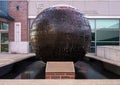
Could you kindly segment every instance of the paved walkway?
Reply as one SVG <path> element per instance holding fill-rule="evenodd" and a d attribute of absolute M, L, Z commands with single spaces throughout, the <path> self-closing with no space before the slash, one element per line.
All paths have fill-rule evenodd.
<path fill-rule="evenodd" d="M 24 54 L 5 54 L 7 53 L 3 54 L 5 53 L 0 53 L 0 67 L 2 67 L 10 64 L 15 63 L 28 58 L 35 56 L 35 54 L 34 53 Z"/>
<path fill-rule="evenodd" d="M 120 62 L 118 62 L 111 60 L 106 59 L 99 56 L 96 56 L 95 53 L 90 53 L 86 54 L 86 56 L 87 57 L 99 60 L 107 63 L 112 64 L 116 66 L 120 66 Z"/>

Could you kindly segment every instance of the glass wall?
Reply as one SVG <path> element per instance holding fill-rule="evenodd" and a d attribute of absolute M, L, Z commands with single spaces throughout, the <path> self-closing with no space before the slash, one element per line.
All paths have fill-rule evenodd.
<path fill-rule="evenodd" d="M 8 52 L 8 44 L 9 42 L 8 39 L 9 41 L 8 36 L 8 30 L 9 26 L 8 28 L 8 23 L 0 22 L 0 52 Z"/>
<path fill-rule="evenodd" d="M 90 20 L 89 21 L 91 27 L 91 31 L 92 33 L 91 32 L 92 37 L 91 46 L 89 50 L 91 52 L 95 52 L 95 20 L 92 19 Z"/>
<path fill-rule="evenodd" d="M 8 13 L 8 0 L 0 0 L 0 8 L 2 11 L 3 9 L 5 13 Z"/>
<path fill-rule="evenodd" d="M 91 25 L 92 35 L 91 47 L 89 51 L 90 52 L 95 52 L 96 48 L 95 50 L 96 46 L 113 45 L 119 45 L 119 38 L 120 34 L 119 36 L 120 30 L 119 32 L 120 28 L 120 23 L 119 19 L 89 19 L 90 27 Z"/>

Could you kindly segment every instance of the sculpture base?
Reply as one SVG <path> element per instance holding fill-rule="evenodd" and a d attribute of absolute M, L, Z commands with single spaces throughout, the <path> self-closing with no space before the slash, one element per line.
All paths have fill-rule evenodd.
<path fill-rule="evenodd" d="M 45 77 L 47 79 L 75 79 L 75 71 L 73 62 L 47 62 L 46 68 L 46 72 Z"/>

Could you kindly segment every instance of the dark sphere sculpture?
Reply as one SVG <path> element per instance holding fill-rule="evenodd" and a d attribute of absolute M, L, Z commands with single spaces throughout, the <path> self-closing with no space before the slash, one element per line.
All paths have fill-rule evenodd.
<path fill-rule="evenodd" d="M 73 61 L 82 60 L 86 53 L 90 45 L 91 37 L 91 31 L 90 26 L 87 19 L 77 10 L 76 9 L 69 6 L 55 6 L 46 9 L 39 14 L 35 19 L 32 25 L 31 33 L 30 33 L 32 45 L 32 47 L 36 54 L 36 58 L 38 58 L 44 61 L 64 61 L 68 60 Z"/>

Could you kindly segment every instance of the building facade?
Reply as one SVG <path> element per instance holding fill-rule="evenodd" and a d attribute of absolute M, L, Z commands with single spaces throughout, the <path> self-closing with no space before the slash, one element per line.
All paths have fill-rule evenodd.
<path fill-rule="evenodd" d="M 3 0 L 1 1 L 0 2 L 0 53 L 4 52 L 15 53 L 28 53 L 30 52 L 29 37 L 29 31 L 32 24 L 32 23 L 37 15 L 43 10 L 51 6 L 63 4 L 64 5 L 68 5 L 72 6 L 76 8 L 87 17 L 90 23 L 92 31 L 92 37 L 91 46 L 89 52 L 95 52 L 96 50 L 96 46 L 107 45 L 120 45 L 120 11 L 117 9 L 120 8 L 120 0 Z"/>
<path fill-rule="evenodd" d="M 8 2 L 6 1 L 0 1 L 0 52 L 8 52 L 9 44 L 9 40 L 8 36 L 9 36 L 8 32 L 9 24 L 8 24 L 11 20 L 11 23 L 14 19 L 13 18 L 9 16 L 8 11 Z"/>
<path fill-rule="evenodd" d="M 29 48 L 28 33 L 28 1 L 26 0 L 18 0 L 12 1 L 14 0 L 9 0 L 8 3 L 9 8 L 8 6 L 9 14 L 9 15 L 14 18 L 14 22 L 10 22 L 9 25 L 9 29 L 10 27 L 9 32 L 9 52 L 12 53 L 28 53 Z"/>
<path fill-rule="evenodd" d="M 0 33 L 0 50 L 1 48 L 0 52 L 18 53 L 27 53 L 29 52 L 29 48 L 28 33 L 28 1 L 26 0 L 4 0 L 0 1 L 1 6 L 0 9 L 5 13 L 2 15 L 6 14 L 5 18 L 4 16 L 0 16 L 0 26 L 1 24 Z M 13 18 L 11 19 L 8 18 Z"/>

